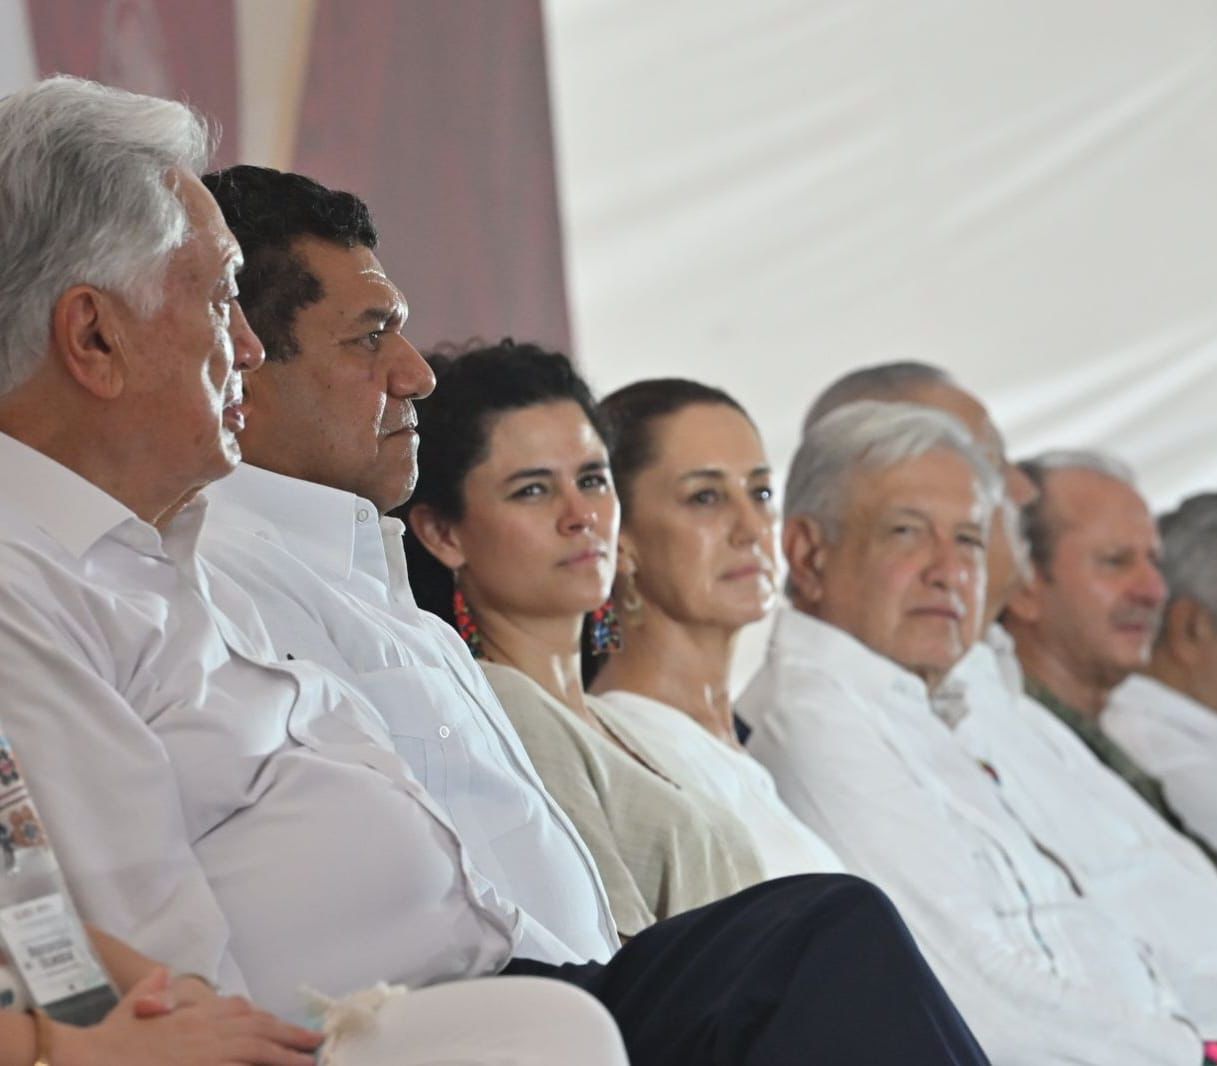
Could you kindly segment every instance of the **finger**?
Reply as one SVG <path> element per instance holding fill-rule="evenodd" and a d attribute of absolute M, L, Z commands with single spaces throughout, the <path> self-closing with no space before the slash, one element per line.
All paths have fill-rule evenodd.
<path fill-rule="evenodd" d="M 115 1009 L 134 1017 L 141 1017 L 139 1004 L 149 1008 L 154 1004 L 168 999 L 169 971 L 163 967 L 156 967 L 131 987 Z M 154 1009 L 153 1013 L 165 1013 L 164 1009 Z"/>
<path fill-rule="evenodd" d="M 310 1053 L 303 1052 L 282 1046 L 274 1041 L 256 1037 L 247 1037 L 234 1044 L 234 1053 L 238 1062 L 255 1066 L 315 1066 L 314 1056 Z"/>
<path fill-rule="evenodd" d="M 168 992 L 154 995 L 142 996 L 131 1003 L 134 1018 L 144 1019 L 161 1016 L 172 1012 L 176 1004 Z"/>

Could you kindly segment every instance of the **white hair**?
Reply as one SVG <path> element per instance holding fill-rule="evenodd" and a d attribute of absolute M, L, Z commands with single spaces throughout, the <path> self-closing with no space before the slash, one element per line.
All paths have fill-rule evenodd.
<path fill-rule="evenodd" d="M 1170 591 L 1170 600 L 1186 597 L 1197 601 L 1217 618 L 1217 493 L 1204 493 L 1185 500 L 1175 511 L 1163 516 L 1159 521 L 1163 547 L 1162 556 L 1162 570 Z"/>
<path fill-rule="evenodd" d="M 965 426 L 952 415 L 916 404 L 862 401 L 842 406 L 810 426 L 792 462 L 786 488 L 784 511 L 786 518 L 802 514 L 818 519 L 830 541 L 838 536 L 843 522 L 847 483 L 855 470 L 882 470 L 940 449 L 959 455 L 972 467 L 986 522 L 1005 493 L 1001 477 L 974 442 Z"/>
<path fill-rule="evenodd" d="M 1130 466 L 1122 460 L 1109 454 L 1094 450 L 1079 450 L 1056 450 L 1045 452 L 1020 464 L 1024 469 L 1033 468 L 1042 472 L 1065 470 L 1085 470 L 1100 474 L 1125 484 L 1132 488 L 1136 488 L 1135 476 Z"/>
<path fill-rule="evenodd" d="M 843 376 L 827 387 L 813 403 L 805 417 L 803 425 L 805 435 L 817 421 L 843 406 L 866 400 L 894 402 L 907 400 L 910 393 L 929 386 L 954 386 L 954 382 L 946 371 L 933 365 L 914 361 L 899 361 L 862 367 Z"/>
<path fill-rule="evenodd" d="M 0 396 L 27 380 L 47 351 L 53 307 L 66 288 L 83 283 L 118 293 L 144 315 L 155 312 L 163 296 L 164 271 L 170 256 L 190 236 L 187 216 L 170 176 L 174 168 L 198 174 L 206 165 L 212 140 L 205 120 L 184 104 L 129 93 L 71 77 L 56 75 L 0 100 Z"/>

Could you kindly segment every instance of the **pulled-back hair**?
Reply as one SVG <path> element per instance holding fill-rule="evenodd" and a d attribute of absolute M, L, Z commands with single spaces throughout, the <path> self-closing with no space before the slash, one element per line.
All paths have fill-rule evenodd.
<path fill-rule="evenodd" d="M 18 387 L 32 375 L 48 348 L 52 310 L 64 290 L 83 283 L 119 294 L 144 316 L 157 311 L 163 298 L 165 273 L 171 254 L 189 238 L 189 223 L 172 174 L 176 169 L 194 174 L 205 167 L 212 140 L 205 120 L 184 104 L 130 93 L 67 76 L 56 76 L 0 99 L 0 396 Z"/>
<path fill-rule="evenodd" d="M 728 406 L 748 418 L 742 406 L 723 390 L 683 378 L 646 379 L 623 387 L 600 400 L 599 409 L 607 431 L 611 467 L 624 518 L 628 517 L 635 477 L 656 460 L 656 422 L 692 406 L 705 405 Z"/>
<path fill-rule="evenodd" d="M 1171 602 L 1183 597 L 1195 600 L 1217 619 L 1217 493 L 1203 493 L 1184 500 L 1177 509 L 1159 518 L 1159 528 L 1162 539 L 1162 570 L 1168 586 Z"/>
<path fill-rule="evenodd" d="M 804 435 L 819 420 L 842 406 L 865 400 L 891 402 L 908 401 L 915 392 L 928 387 L 954 384 L 947 371 L 933 365 L 915 361 L 897 361 L 863 367 L 846 374 L 828 386 L 813 403 L 805 417 L 803 425 Z"/>
<path fill-rule="evenodd" d="M 314 237 L 348 249 L 360 246 L 375 250 L 379 239 L 366 204 L 351 192 L 331 190 L 303 175 L 248 165 L 239 165 L 205 175 L 202 180 L 215 197 L 244 254 L 244 267 L 237 276 L 242 310 L 265 348 L 267 360 L 284 361 L 300 352 L 293 328 L 298 311 L 321 300 L 324 294 L 320 280 L 310 272 L 292 246 L 299 238 Z"/>
<path fill-rule="evenodd" d="M 419 439 L 418 480 L 410 500 L 391 513 L 407 523 L 405 541 L 411 586 L 420 606 L 453 624 L 453 575 L 409 531 L 409 514 L 414 507 L 425 503 L 446 521 L 457 522 L 465 515 L 465 480 L 470 471 L 487 457 L 490 437 L 497 419 L 507 413 L 539 405 L 566 401 L 577 402 L 602 440 L 607 438 L 590 390 L 564 355 L 507 338 L 497 343 L 458 350 L 450 347 L 426 355 L 437 379 L 433 395 L 417 403 Z"/>

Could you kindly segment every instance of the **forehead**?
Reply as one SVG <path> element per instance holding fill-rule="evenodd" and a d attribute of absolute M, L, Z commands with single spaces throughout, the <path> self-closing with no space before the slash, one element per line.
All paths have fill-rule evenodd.
<path fill-rule="evenodd" d="M 849 477 L 846 504 L 850 513 L 866 513 L 872 515 L 883 511 L 904 508 L 916 509 L 948 522 L 977 521 L 983 516 L 983 506 L 979 495 L 974 470 L 962 456 L 948 450 L 938 449 L 916 458 L 905 460 L 881 469 L 859 467 Z"/>
<path fill-rule="evenodd" d="M 174 171 L 168 179 L 177 182 L 177 193 L 185 211 L 189 227 L 189 236 L 170 261 L 170 281 L 215 281 L 213 275 L 224 270 L 230 264 L 239 265 L 241 260 L 240 249 L 224 219 L 221 210 L 209 191 L 195 175 L 182 171 Z"/>
<path fill-rule="evenodd" d="M 369 310 L 399 311 L 405 314 L 406 306 L 402 293 L 390 279 L 372 250 L 361 245 L 350 248 L 314 237 L 305 237 L 293 242 L 291 250 L 320 282 L 323 294 L 321 300 L 300 312 L 330 320 L 335 324 L 350 323 Z"/>
<path fill-rule="evenodd" d="M 693 468 L 744 469 L 750 471 L 767 463 L 762 444 L 756 430 L 745 416 L 728 404 L 694 404 L 656 420 L 653 426 L 654 460 L 652 465 L 676 475 Z"/>
<path fill-rule="evenodd" d="M 503 468 L 541 467 L 558 468 L 568 464 L 579 465 L 593 458 L 603 458 L 606 452 L 604 445 L 581 407 L 575 401 L 559 400 L 505 412 L 494 417 L 488 436 L 487 454 L 484 464 L 497 470 Z"/>
<path fill-rule="evenodd" d="M 1136 490 L 1124 483 L 1099 472 L 1087 470 L 1058 470 L 1047 473 L 1044 482 L 1044 490 L 1054 518 L 1060 525 L 1061 540 L 1071 537 L 1081 541 L 1114 540 L 1157 546 L 1158 538 L 1156 524 L 1144 500 Z"/>

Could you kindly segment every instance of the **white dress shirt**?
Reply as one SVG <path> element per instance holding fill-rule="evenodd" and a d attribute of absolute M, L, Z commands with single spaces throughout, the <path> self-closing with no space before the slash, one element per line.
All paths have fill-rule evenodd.
<path fill-rule="evenodd" d="M 1040 847 L 1057 858 L 1082 891 L 1125 929 L 1152 946 L 1160 967 L 1205 1035 L 1217 1033 L 1217 871 L 1193 843 L 1173 830 L 1125 781 L 1098 760 L 1079 737 L 1046 708 L 1010 686 L 992 642 L 1008 639 L 1000 630 L 972 648 L 935 695 L 935 704 L 961 696 L 967 709 L 951 734 L 976 761 L 989 767 L 1000 800 Z"/>
<path fill-rule="evenodd" d="M 768 879 L 796 874 L 844 872 L 841 861 L 826 843 L 794 815 L 779 797 L 771 774 L 748 753 L 723 742 L 679 709 L 633 692 L 614 690 L 597 695 L 597 704 L 616 732 L 624 736 L 635 750 L 686 791 L 729 809 L 747 827 L 762 863 L 763 876 Z"/>
<path fill-rule="evenodd" d="M 1099 721 L 1103 731 L 1124 749 L 1144 771 L 1160 781 L 1170 808 L 1178 815 L 1187 829 L 1217 853 L 1217 712 L 1149 676 L 1133 675 L 1114 691 Z"/>
<path fill-rule="evenodd" d="M 784 801 L 834 848 L 848 869 L 874 880 L 890 894 L 995 1066 L 1104 1066 L 1117 1061 L 1123 1066 L 1195 1066 L 1202 1056 L 1200 1038 L 1188 1021 L 1176 1016 L 1177 1002 L 1139 945 L 1075 890 L 1061 866 L 1041 853 L 1001 802 L 989 778 L 951 737 L 948 727 L 934 714 L 923 682 L 845 633 L 797 611 L 785 610 L 778 617 L 764 664 L 741 698 L 738 711 L 753 728 L 748 747 L 773 773 Z"/>
<path fill-rule="evenodd" d="M 569 947 L 563 958 L 526 938 L 517 948 L 519 955 L 557 961 L 607 960 L 619 945 L 607 898 L 592 859 L 574 827 L 544 787 L 481 669 L 451 626 L 417 607 L 408 584 L 400 521 L 379 517 L 372 503 L 351 494 L 242 463 L 232 475 L 208 488 L 209 511 L 199 547 L 204 558 L 239 584 L 254 601 L 278 654 L 317 662 L 359 688 L 380 713 L 398 751 L 455 826 L 479 873 Z"/>
<path fill-rule="evenodd" d="M 6 729 L 84 917 L 179 969 L 203 973 L 283 1014 L 300 1017 L 299 984 L 341 995 L 384 978 L 413 985 L 498 971 L 512 955 L 528 920 L 475 873 L 450 823 L 396 755 L 373 710 L 355 691 L 312 663 L 278 663 L 250 601 L 234 583 L 200 563 L 194 549 L 206 504 L 192 503 L 161 534 L 90 483 L 39 453 L 0 434 L 0 678 Z"/>

